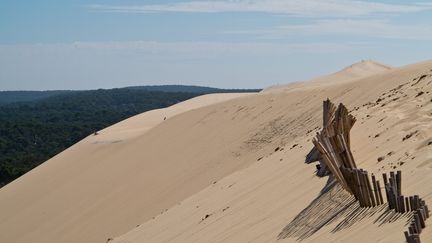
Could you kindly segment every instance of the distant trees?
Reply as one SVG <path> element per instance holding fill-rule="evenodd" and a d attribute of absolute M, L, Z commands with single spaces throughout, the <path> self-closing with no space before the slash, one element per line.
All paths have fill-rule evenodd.
<path fill-rule="evenodd" d="M 248 92 L 257 92 L 258 90 L 219 89 L 207 87 L 175 85 L 160 86 L 140 86 L 106 90 L 74 91 L 61 90 L 57 91 L 0 91 L 0 187 L 20 176 L 92 133 L 129 117 L 149 110 L 166 107 L 193 97 L 207 93 Z"/>
<path fill-rule="evenodd" d="M 166 107 L 198 95 L 198 93 L 148 91 L 137 89 L 113 89 L 109 90 L 79 91 L 69 92 L 30 102 L 16 103 L 0 106 L 0 187 L 18 177 L 72 145 L 92 133 L 136 114 L 153 109 Z"/>
<path fill-rule="evenodd" d="M 32 101 L 49 97 L 69 92 L 73 92 L 74 91 L 58 90 L 56 91 L 0 91 L 0 105 L 1 105 L 18 102 L 25 102 Z"/>

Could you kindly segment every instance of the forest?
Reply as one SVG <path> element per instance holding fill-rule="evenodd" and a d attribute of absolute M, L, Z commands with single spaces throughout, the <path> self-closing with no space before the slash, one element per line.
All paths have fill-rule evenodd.
<path fill-rule="evenodd" d="M 7 92 L 8 97 L 2 97 L 6 92 L 0 92 L 0 99 L 6 103 L 0 106 L 0 187 L 8 183 L 49 159 L 92 133 L 132 116 L 149 110 L 166 107 L 202 94 L 220 92 L 254 92 L 258 90 L 226 90 L 202 87 L 188 86 L 180 86 L 176 88 L 172 86 L 167 87 L 167 92 L 162 91 L 164 86 L 151 86 L 156 88 L 146 89 L 145 86 L 114 89 L 104 89 L 84 91 L 57 91 L 40 94 L 36 91 L 32 91 L 16 94 L 20 95 L 25 94 L 25 98 L 15 97 Z"/>

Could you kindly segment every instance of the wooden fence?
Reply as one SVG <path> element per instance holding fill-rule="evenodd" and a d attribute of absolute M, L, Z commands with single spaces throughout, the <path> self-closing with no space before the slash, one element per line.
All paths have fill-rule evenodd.
<path fill-rule="evenodd" d="M 337 107 L 328 99 L 323 102 L 323 127 L 321 131 L 317 133 L 313 141 L 314 147 L 308 154 L 306 158 L 306 163 L 311 163 L 317 161 L 321 162 L 317 172 L 318 177 L 331 173 L 346 191 L 353 195 L 359 203 L 361 207 L 375 207 L 383 204 L 387 202 L 389 210 L 394 210 L 398 213 L 404 213 L 413 212 L 410 225 L 404 233 L 408 243 L 420 243 L 420 233 L 425 226 L 425 222 L 429 215 L 428 207 L 425 202 L 417 195 L 407 197 L 402 194 L 402 171 L 386 173 L 382 175 L 386 198 L 385 202 L 382 193 L 381 181 L 372 174 L 370 178 L 367 171 L 357 167 L 350 148 L 350 131 L 356 120 L 342 103 Z"/>
<path fill-rule="evenodd" d="M 425 201 L 421 199 L 418 195 L 416 195 L 404 199 L 408 199 L 406 204 L 407 204 L 411 205 L 409 206 L 410 210 L 414 212 L 412 216 L 411 221 L 408 228 L 408 231 L 404 231 L 404 234 L 406 239 L 408 243 L 420 243 L 420 234 L 422 231 L 426 226 L 425 222 L 429 217 L 429 212 L 428 207 L 425 202 Z"/>

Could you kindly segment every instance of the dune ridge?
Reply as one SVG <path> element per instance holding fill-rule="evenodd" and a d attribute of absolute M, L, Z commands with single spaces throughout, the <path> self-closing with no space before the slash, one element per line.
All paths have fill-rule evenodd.
<path fill-rule="evenodd" d="M 246 93 L 210 94 L 194 98 L 164 109 L 154 110 L 132 117 L 98 132 L 98 135 L 91 135 L 4 187 L 0 191 L 0 242 L 103 242 L 113 234 L 119 234 L 156 214 L 162 210 L 175 204 L 184 194 L 188 195 L 201 188 L 202 184 L 192 185 L 179 192 L 172 188 L 173 181 L 180 184 L 194 171 L 188 171 L 185 164 L 173 166 L 174 170 L 170 174 L 166 172 L 182 151 L 176 150 L 167 155 L 165 140 L 180 145 L 184 142 L 177 138 L 180 132 L 187 136 L 189 127 L 184 127 L 179 131 L 173 131 L 178 114 L 192 112 L 198 108 L 228 100 L 252 95 Z M 163 127 L 152 134 L 147 134 L 151 129 L 159 126 Z M 193 140 L 200 135 L 196 134 L 189 139 Z M 139 200 L 133 198 L 140 194 Z M 204 180 L 198 176 L 197 181 Z M 136 213 L 148 210 L 143 214 Z M 159 192 L 162 187 L 165 191 Z"/>
<path fill-rule="evenodd" d="M 300 115 L 304 112 L 317 111 L 300 118 L 295 129 L 297 135 L 289 139 L 262 158 L 245 169 L 235 172 L 187 199 L 156 218 L 146 222 L 127 233 L 114 239 L 113 242 L 274 242 L 295 242 L 299 240 L 306 242 L 404 242 L 403 232 L 410 214 L 400 216 L 385 209 L 386 205 L 368 209 L 361 209 L 357 203 L 333 181 L 318 178 L 313 175 L 314 166 L 303 163 L 306 155 L 312 147 L 311 140 L 320 125 L 320 117 L 321 101 L 328 97 L 343 102 L 347 105 L 358 120 L 352 131 L 352 145 L 355 159 L 360 166 L 378 175 L 396 169 L 402 170 L 404 175 L 403 192 L 408 195 L 416 193 L 424 197 L 427 202 L 431 201 L 432 193 L 431 179 L 432 157 L 431 148 L 432 142 L 431 107 L 432 60 L 416 64 L 394 69 L 350 83 L 345 83 L 329 86 L 311 92 L 307 90 L 286 91 L 291 95 L 299 94 L 304 98 L 298 103 L 299 97 L 289 97 L 280 93 L 269 95 L 268 105 L 281 102 L 288 104 L 293 101 L 296 105 L 290 112 Z M 421 236 L 422 242 L 432 241 L 432 228 L 426 227 Z"/>
<path fill-rule="evenodd" d="M 335 85 L 348 82 L 352 82 L 369 76 L 375 75 L 386 72 L 392 69 L 392 67 L 379 63 L 373 60 L 363 60 L 359 62 L 346 67 L 339 71 L 331 74 L 318 77 L 311 80 L 302 81 L 289 83 L 290 84 L 277 85 L 266 88 L 261 92 L 265 93 L 272 92 L 291 92 L 301 88 L 303 89 L 308 88 L 310 89 L 330 85 Z"/>
<path fill-rule="evenodd" d="M 265 91 L 257 94 L 252 94 L 180 113 L 147 130 L 132 118 L 128 127 L 125 122 L 124 133 L 112 127 L 96 136 L 90 137 L 0 190 L 0 242 L 15 242 L 155 242 L 294 242 L 300 239 L 306 242 L 320 241 L 325 242 L 349 241 L 354 242 L 400 242 L 403 238 L 405 217 L 398 218 L 381 208 L 361 211 L 336 184 L 314 176 L 314 166 L 304 163 L 305 156 L 312 147 L 311 139 L 321 126 L 322 117 L 322 101 L 327 98 L 344 103 L 358 119 L 352 131 L 352 148 L 357 164 L 374 174 L 400 168 L 404 175 L 404 189 L 407 194 L 420 194 L 429 204 L 432 194 L 431 118 L 431 103 L 432 60 L 398 68 L 383 68 L 361 78 L 347 73 L 345 78 L 313 81 L 288 85 L 276 92 Z M 424 241 L 432 240 L 432 229 L 427 226 L 421 237 Z M 111 130 L 114 142 L 102 135 Z M 338 73 L 340 77 L 352 68 Z M 135 135 L 139 129 L 143 129 L 140 135 Z M 402 139 L 412 133 L 410 139 Z M 378 163 L 377 157 L 385 157 Z"/>

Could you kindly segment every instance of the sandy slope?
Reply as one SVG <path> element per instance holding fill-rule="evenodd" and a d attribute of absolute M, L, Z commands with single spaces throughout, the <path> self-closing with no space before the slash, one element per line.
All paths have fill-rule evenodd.
<path fill-rule="evenodd" d="M 431 206 L 432 182 L 431 126 L 431 88 L 432 76 L 425 77 L 417 84 L 413 79 L 424 74 L 432 75 L 432 61 L 390 70 L 372 62 L 354 65 L 340 72 L 332 79 L 313 81 L 284 87 L 276 92 L 263 92 L 185 112 L 173 117 L 146 131 L 133 118 L 121 129 L 110 128 L 77 144 L 47 163 L 0 190 L 0 242 L 104 242 L 111 237 L 116 242 L 272 242 L 282 238 L 281 242 L 294 242 L 299 236 L 306 241 L 321 239 L 325 242 L 397 242 L 402 240 L 405 218 L 396 219 L 382 209 L 360 211 L 336 185 L 323 194 L 319 193 L 327 181 L 313 176 L 314 167 L 303 163 L 305 155 L 312 146 L 310 139 L 321 124 L 321 101 L 328 97 L 335 101 L 343 101 L 359 119 L 352 132 L 353 153 L 359 165 L 373 172 L 388 171 L 394 166 L 403 170 L 403 191 L 408 194 L 419 193 Z M 432 240 L 432 228 L 428 227 L 421 236 L 426 242 Z M 358 78 L 356 70 L 362 70 L 366 78 Z M 402 137 L 417 130 L 409 139 L 402 141 Z M 384 160 L 377 163 L 378 156 L 385 156 Z M 111 136 L 103 137 L 110 130 Z M 422 89 L 425 93 L 416 97 Z M 379 97 L 385 99 L 376 104 Z"/>
<path fill-rule="evenodd" d="M 211 185 L 155 218 L 144 223 L 125 234 L 116 238 L 112 242 L 254 242 L 294 242 L 300 239 L 304 242 L 404 242 L 403 232 L 408 215 L 399 216 L 386 211 L 384 207 L 363 210 L 345 193 L 335 186 L 328 191 L 320 193 L 328 180 L 313 177 L 314 166 L 303 164 L 305 155 L 312 146 L 310 141 L 321 121 L 321 101 L 328 97 L 336 101 L 342 101 L 351 108 L 358 121 L 352 130 L 352 145 L 357 164 L 371 172 L 378 173 L 398 169 L 403 170 L 403 193 L 409 195 L 418 194 L 426 200 L 428 204 L 432 205 L 432 60 L 396 69 L 357 81 L 329 85 L 315 89 L 297 89 L 286 93 L 276 92 L 229 102 L 244 107 L 238 116 L 253 116 L 259 113 L 254 110 L 268 108 L 261 116 L 272 117 L 260 125 L 256 125 L 257 141 L 271 141 L 264 146 L 274 146 L 264 157 L 247 168 L 236 172 Z M 423 242 L 432 242 L 432 227 L 428 226 L 421 236 Z M 385 157 L 381 162 L 376 161 L 379 156 Z M 408 134 L 413 134 L 410 138 L 402 140 Z M 418 76 L 429 75 L 418 81 Z M 284 149 L 274 152 L 278 146 Z"/>
<path fill-rule="evenodd" d="M 199 161 L 189 157 L 195 156 L 194 152 L 183 155 L 188 149 L 200 148 L 194 144 L 203 135 L 189 134 L 192 125 L 200 126 L 195 120 L 176 122 L 176 115 L 201 107 L 231 99 L 251 95 L 249 94 L 213 94 L 197 97 L 164 109 L 155 110 L 138 115 L 100 131 L 98 135 L 88 137 L 0 190 L 0 242 L 45 242 L 103 242 L 112 235 L 117 235 L 158 213 L 162 210 L 209 184 L 210 180 L 224 174 L 225 170 L 210 173 L 209 178 L 196 176 L 196 185 L 187 181 L 201 170 L 193 164 Z M 159 124 L 161 128 L 150 134 L 146 132 Z M 189 140 L 180 138 L 189 135 Z M 181 188 L 182 183 L 187 186 Z"/>
<path fill-rule="evenodd" d="M 141 136 L 150 129 L 156 126 L 165 120 L 184 112 L 217 103 L 244 96 L 250 95 L 250 93 L 226 93 L 222 94 L 214 94 L 204 95 L 190 99 L 167 108 L 152 110 L 132 117 L 100 131 L 98 136 L 91 136 L 85 141 L 95 143 L 105 143 L 119 140 L 123 140 Z"/>
<path fill-rule="evenodd" d="M 282 85 L 278 85 L 272 86 L 267 88 L 262 91 L 263 93 L 288 92 L 293 92 L 299 90 L 312 89 L 316 89 L 321 87 L 337 85 L 341 84 L 346 83 L 354 82 L 366 77 L 377 74 L 384 73 L 392 69 L 392 67 L 381 64 L 376 62 L 372 60 L 362 60 L 362 61 L 349 66 L 337 72 L 332 74 L 326 75 L 310 80 L 298 82 L 293 82 L 288 84 Z"/>

